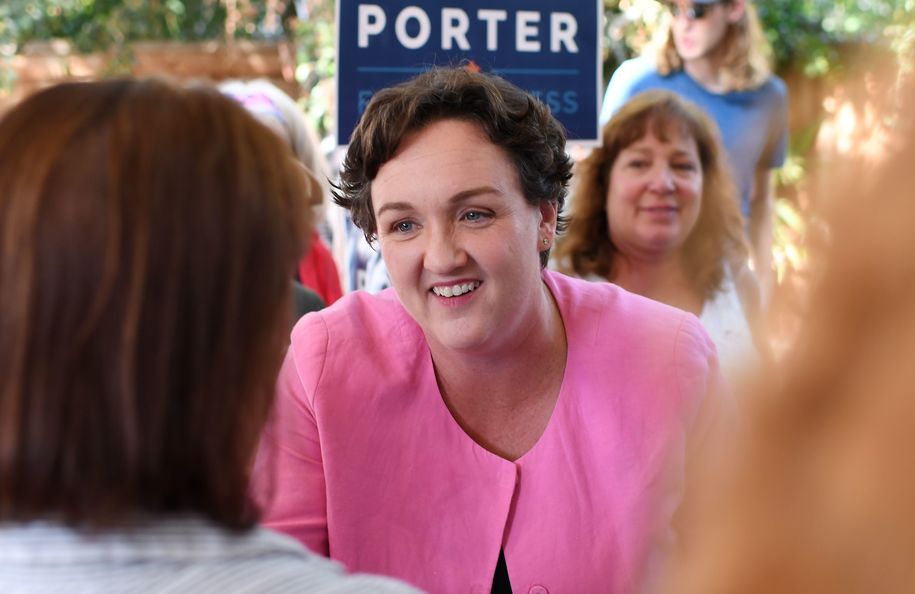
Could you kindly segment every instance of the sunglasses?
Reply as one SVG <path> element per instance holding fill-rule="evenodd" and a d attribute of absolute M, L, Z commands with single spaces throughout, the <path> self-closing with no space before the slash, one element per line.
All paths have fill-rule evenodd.
<path fill-rule="evenodd" d="M 682 9 L 678 4 L 674 3 L 667 4 L 672 16 L 675 18 L 681 15 L 685 16 L 687 20 L 692 21 L 703 19 L 708 12 L 720 2 L 713 3 L 693 4 L 687 7 Z"/>

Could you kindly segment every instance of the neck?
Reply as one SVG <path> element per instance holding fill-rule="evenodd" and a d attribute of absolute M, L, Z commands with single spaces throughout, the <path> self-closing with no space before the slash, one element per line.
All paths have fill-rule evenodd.
<path fill-rule="evenodd" d="M 545 428 L 559 394 L 566 363 L 567 343 L 565 331 L 559 311 L 547 286 L 542 284 L 542 296 L 529 323 L 523 325 L 524 331 L 499 347 L 498 352 L 459 352 L 429 343 L 441 395 L 453 417 L 472 438 L 485 448 L 507 459 L 516 459 L 532 446 Z"/>
<path fill-rule="evenodd" d="M 708 91 L 715 93 L 719 93 L 724 91 L 723 69 L 721 66 L 721 61 L 717 54 L 713 53 L 707 56 L 684 62 L 683 68 L 691 78 Z"/>
<path fill-rule="evenodd" d="M 495 352 L 477 350 L 469 352 L 453 350 L 430 343 L 430 349 L 438 378 L 446 401 L 457 402 L 478 398 L 480 394 L 486 394 L 486 401 L 498 400 L 507 405 L 517 401 L 524 401 L 527 397 L 523 388 L 539 382 L 548 372 L 549 366 L 543 362 L 560 362 L 560 367 L 564 367 L 566 350 L 566 337 L 560 314 L 548 288 L 541 284 L 542 297 L 533 309 L 529 322 L 523 326 L 524 331 L 499 346 Z"/>
<path fill-rule="evenodd" d="M 658 257 L 632 257 L 617 255 L 614 261 L 613 277 L 611 281 L 629 291 L 698 315 L 702 312 L 703 303 L 702 296 L 696 293 L 689 283 L 681 257 L 678 252 Z"/>

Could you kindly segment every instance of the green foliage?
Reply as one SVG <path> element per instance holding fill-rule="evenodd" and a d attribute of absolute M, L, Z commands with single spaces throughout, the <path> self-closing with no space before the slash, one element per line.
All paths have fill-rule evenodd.
<path fill-rule="evenodd" d="M 139 40 L 196 40 L 217 38 L 223 32 L 226 15 L 225 6 L 218 0 L 6 0 L 0 11 L 0 43 L 13 44 L 18 47 L 35 40 L 66 39 L 77 51 L 86 52 L 104 50 L 127 42 Z"/>
<path fill-rule="evenodd" d="M 779 67 L 797 66 L 807 75 L 813 77 L 827 75 L 843 57 L 836 49 L 849 43 L 880 45 L 893 48 L 901 52 L 907 49 L 903 41 L 915 32 L 915 19 L 912 15 L 915 1 L 911 0 L 768 0 L 758 3 L 759 14 Z"/>
<path fill-rule="evenodd" d="M 225 0 L 4 0 L 0 5 L 0 46 L 8 53 L 23 47 L 27 42 L 39 40 L 65 39 L 79 52 L 90 52 L 104 50 L 133 41 L 149 40 L 197 41 L 224 38 L 228 13 Z M 285 36 L 283 26 L 271 27 L 266 17 L 266 3 L 258 0 L 238 1 L 239 23 L 233 33 L 234 38 L 251 39 L 273 39 Z M 281 6 L 289 5 L 281 1 Z"/>
<path fill-rule="evenodd" d="M 808 256 L 804 241 L 807 231 L 807 219 L 794 201 L 784 198 L 780 198 L 775 201 L 773 235 L 773 264 L 778 284 L 782 284 L 792 271 L 799 271 L 805 269 Z"/>
<path fill-rule="evenodd" d="M 662 4 L 653 0 L 604 0 L 604 9 L 605 19 L 603 31 L 604 59 L 604 80 L 606 81 L 620 63 L 642 52 L 655 33 L 665 9 Z"/>
<path fill-rule="evenodd" d="M 113 59 L 111 68 L 116 72 L 128 72 L 131 59 L 130 43 L 136 41 L 184 41 L 225 40 L 228 28 L 233 39 L 277 40 L 287 37 L 285 24 L 293 10 L 292 0 L 278 0 L 279 13 L 267 15 L 267 3 L 262 0 L 235 0 L 231 4 L 225 0 L 0 0 L 0 93 L 11 88 L 14 82 L 10 60 L 31 42 L 65 41 L 72 50 L 82 53 L 110 51 Z"/>
<path fill-rule="evenodd" d="M 335 73 L 335 6 L 333 0 L 326 0 L 315 5 L 311 13 L 300 19 L 292 19 L 289 24 L 292 36 L 296 41 L 298 66 L 296 70 L 296 78 L 306 92 L 303 103 L 307 118 L 313 123 L 318 134 L 322 137 L 332 134 L 333 118 L 333 84 Z"/>
<path fill-rule="evenodd" d="M 766 35 L 772 47 L 777 71 L 795 66 L 811 77 L 826 75 L 834 68 L 841 57 L 836 48 L 848 42 L 887 45 L 903 55 L 915 46 L 915 0 L 757 0 L 755 4 Z M 608 76 L 620 62 L 640 52 L 656 30 L 664 10 L 662 3 L 654 0 L 604 0 L 606 20 L 604 29 L 605 65 Z"/>

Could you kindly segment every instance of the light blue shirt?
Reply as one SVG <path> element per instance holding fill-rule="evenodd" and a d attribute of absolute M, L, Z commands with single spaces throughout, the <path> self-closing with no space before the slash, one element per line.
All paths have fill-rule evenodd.
<path fill-rule="evenodd" d="M 132 530 L 86 534 L 55 524 L 39 522 L 23 524 L 0 524 L 0 591 L 5 594 L 176 593 L 260 594 L 298 592 L 321 594 L 368 593 L 391 594 L 418 594 L 416 590 L 390 579 L 363 575 L 347 575 L 339 564 L 310 553 L 300 544 L 289 537 L 262 529 L 234 534 L 199 520 L 186 519 L 154 522 Z"/>
<path fill-rule="evenodd" d="M 760 87 L 747 91 L 736 91 L 719 94 L 708 91 L 681 69 L 664 77 L 658 73 L 653 59 L 642 57 L 625 61 L 612 75 L 605 94 L 600 115 L 602 127 L 624 103 L 637 94 L 652 89 L 667 89 L 698 105 L 717 123 L 731 166 L 731 170 L 741 198 L 741 211 L 748 217 L 755 172 L 760 166 L 771 169 L 782 166 L 786 157 L 788 136 L 787 125 L 787 92 L 784 81 L 773 75 Z"/>

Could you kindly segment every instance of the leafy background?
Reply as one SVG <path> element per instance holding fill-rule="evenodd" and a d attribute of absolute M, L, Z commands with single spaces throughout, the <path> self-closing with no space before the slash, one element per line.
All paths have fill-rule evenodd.
<path fill-rule="evenodd" d="M 787 80 L 792 101 L 791 142 L 788 161 L 778 174 L 774 256 L 778 281 L 782 286 L 802 285 L 809 265 L 804 240 L 817 225 L 815 205 L 810 202 L 811 188 L 821 182 L 817 164 L 836 161 L 837 148 L 844 144 L 849 151 L 880 153 L 880 131 L 892 127 L 892 118 L 885 109 L 875 112 L 874 105 L 885 108 L 889 87 L 873 84 L 864 96 L 851 94 L 843 82 L 852 76 L 869 76 L 874 64 L 891 63 L 906 72 L 912 70 L 911 56 L 915 45 L 915 0 L 757 0 L 756 5 L 773 49 L 773 60 L 777 73 Z M 108 75 L 131 71 L 131 42 L 153 40 L 184 42 L 216 40 L 226 43 L 241 39 L 291 42 L 296 50 L 296 77 L 302 89 L 300 104 L 321 135 L 330 137 L 333 119 L 334 31 L 334 0 L 4 0 L 0 5 L 0 95 L 13 89 L 16 81 L 10 60 L 36 43 L 65 40 L 74 52 L 106 52 L 113 57 Z M 620 62 L 643 51 L 664 15 L 663 6 L 654 0 L 604 0 L 604 67 L 605 81 Z"/>

